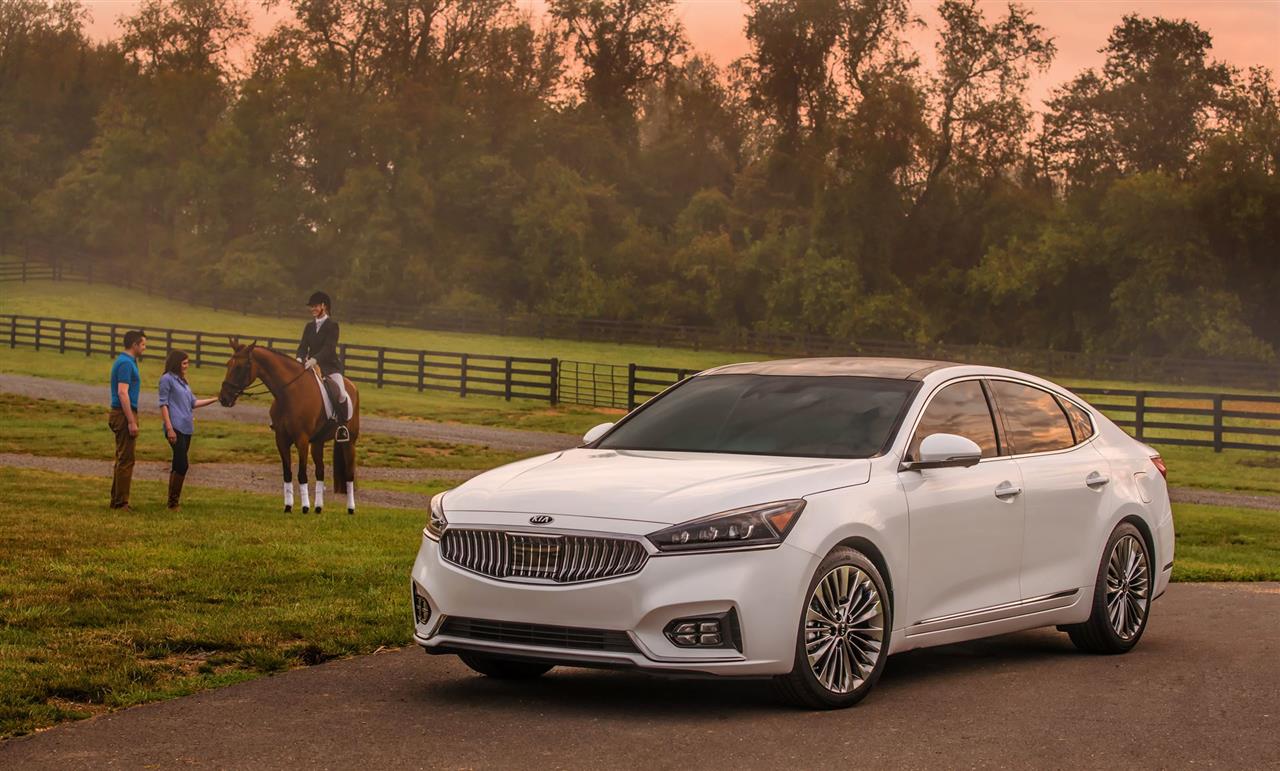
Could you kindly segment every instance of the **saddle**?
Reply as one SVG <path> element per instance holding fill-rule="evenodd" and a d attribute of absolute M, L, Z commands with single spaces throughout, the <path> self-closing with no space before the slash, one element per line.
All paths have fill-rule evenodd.
<path fill-rule="evenodd" d="M 330 380 L 321 374 L 319 367 L 313 367 L 312 371 L 320 388 L 322 397 L 323 407 L 327 421 L 311 439 L 312 442 L 327 440 L 331 438 L 336 442 L 345 442 L 350 440 L 348 429 L 345 425 L 346 421 L 350 419 L 350 400 L 344 403 L 340 401 L 340 393 L 336 385 Z"/>

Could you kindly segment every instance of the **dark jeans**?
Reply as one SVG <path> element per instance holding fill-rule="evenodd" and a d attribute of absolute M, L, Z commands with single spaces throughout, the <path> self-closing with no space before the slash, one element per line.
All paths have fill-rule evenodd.
<path fill-rule="evenodd" d="M 189 468 L 189 463 L 188 454 L 193 435 L 175 431 L 177 438 L 171 445 L 173 452 L 173 457 L 171 471 L 175 473 L 185 475 Z"/>

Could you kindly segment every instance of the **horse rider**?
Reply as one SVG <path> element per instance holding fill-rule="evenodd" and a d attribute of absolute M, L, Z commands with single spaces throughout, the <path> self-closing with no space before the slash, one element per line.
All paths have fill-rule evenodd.
<path fill-rule="evenodd" d="M 339 401 L 334 406 L 334 414 L 321 430 L 321 435 L 336 424 L 334 442 L 349 442 L 349 434 L 346 424 L 350 417 L 349 401 L 342 372 L 338 351 L 340 329 L 338 322 L 330 317 L 332 303 L 328 293 L 317 291 L 312 294 L 307 302 L 314 320 L 304 327 L 296 358 L 308 369 L 318 365 L 322 375 L 334 385 L 339 394 Z"/>

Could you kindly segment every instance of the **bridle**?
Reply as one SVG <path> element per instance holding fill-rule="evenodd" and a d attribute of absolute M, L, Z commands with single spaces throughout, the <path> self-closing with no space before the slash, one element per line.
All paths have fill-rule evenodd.
<path fill-rule="evenodd" d="M 231 396 L 232 400 L 237 400 L 242 396 L 251 398 L 271 392 L 265 382 L 261 383 L 261 390 L 252 390 L 254 380 L 259 379 L 253 375 L 252 364 L 253 364 L 251 352 L 246 357 L 249 367 L 250 378 L 247 383 L 241 384 L 232 382 L 228 379 L 222 380 L 222 386 L 224 390 L 230 387 L 234 392 Z M 302 371 L 281 386 L 282 392 L 298 380 L 310 370 L 304 367 Z"/>

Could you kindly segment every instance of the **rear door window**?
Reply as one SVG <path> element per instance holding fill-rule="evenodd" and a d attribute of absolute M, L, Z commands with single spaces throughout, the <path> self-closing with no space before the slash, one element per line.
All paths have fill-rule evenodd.
<path fill-rule="evenodd" d="M 990 383 L 1004 421 L 1007 441 L 1013 454 L 1038 453 L 1068 448 L 1074 445 L 1072 430 L 1066 414 L 1053 395 L 1041 389 L 1011 381 L 993 380 Z"/>
<path fill-rule="evenodd" d="M 920 442 L 930 434 L 943 433 L 959 435 L 974 441 L 982 451 L 982 457 L 996 457 L 999 453 L 993 418 L 986 398 L 979 380 L 969 380 L 946 386 L 936 393 L 929 403 L 918 425 L 909 449 L 911 459 L 918 459 Z"/>

